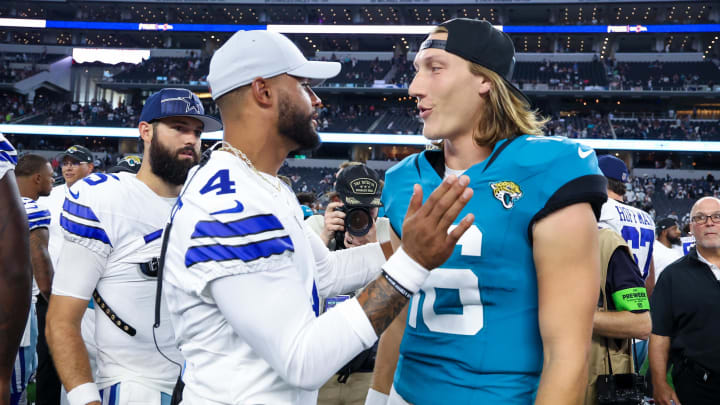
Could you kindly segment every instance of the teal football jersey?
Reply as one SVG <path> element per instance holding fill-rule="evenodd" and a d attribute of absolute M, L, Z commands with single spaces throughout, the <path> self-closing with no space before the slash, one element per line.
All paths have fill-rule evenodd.
<path fill-rule="evenodd" d="M 524 136 L 498 142 L 489 158 L 466 170 L 474 195 L 457 220 L 469 213 L 475 214 L 475 223 L 461 238 L 449 260 L 431 273 L 421 290 L 412 297 L 394 381 L 395 389 L 406 400 L 415 404 L 465 403 L 490 404 L 527 404 L 533 401 L 542 367 L 543 353 L 538 323 L 538 302 L 537 281 L 532 249 L 532 225 L 554 211 L 578 202 L 590 202 L 597 217 L 606 198 L 606 181 L 599 169 L 594 151 L 565 138 Z M 409 157 L 388 171 L 382 199 L 393 229 L 401 236 L 402 225 L 414 184 L 422 185 L 425 199 L 441 183 L 444 170 L 443 151 L 428 151 Z"/>

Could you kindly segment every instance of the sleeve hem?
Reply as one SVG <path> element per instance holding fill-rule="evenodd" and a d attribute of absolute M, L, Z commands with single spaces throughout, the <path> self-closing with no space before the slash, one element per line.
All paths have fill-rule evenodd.
<path fill-rule="evenodd" d="M 53 287 L 51 291 L 51 295 L 65 296 L 83 300 L 91 301 L 91 297 L 89 296 L 85 297 L 80 294 L 71 293 L 57 288 L 58 287 Z"/>
<path fill-rule="evenodd" d="M 596 220 L 600 217 L 602 205 L 607 201 L 607 181 L 603 176 L 594 174 L 582 176 L 570 181 L 558 189 L 550 198 L 544 207 L 534 215 L 528 225 L 528 239 L 532 245 L 532 234 L 533 225 L 554 212 L 577 203 L 589 203 L 593 210 Z M 573 190 L 584 190 L 580 192 L 573 192 Z"/>
<path fill-rule="evenodd" d="M 342 314 L 347 320 L 366 348 L 372 346 L 378 337 L 369 319 L 363 310 L 356 297 L 351 299 L 340 304 L 334 310 L 340 309 L 340 307 L 344 307 Z"/>

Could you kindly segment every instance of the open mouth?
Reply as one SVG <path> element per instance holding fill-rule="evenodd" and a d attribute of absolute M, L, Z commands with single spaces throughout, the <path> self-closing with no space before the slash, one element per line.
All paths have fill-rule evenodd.
<path fill-rule="evenodd" d="M 191 159 L 194 159 L 194 154 L 192 151 L 186 150 L 178 153 L 179 158 L 180 157 L 183 157 Z"/>
<path fill-rule="evenodd" d="M 419 109 L 419 115 L 421 119 L 425 119 L 431 114 L 432 110 L 432 108 L 429 108 L 420 106 Z"/>

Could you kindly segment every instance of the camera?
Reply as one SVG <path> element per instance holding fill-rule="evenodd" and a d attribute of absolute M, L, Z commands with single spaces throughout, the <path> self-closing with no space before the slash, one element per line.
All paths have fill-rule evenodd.
<path fill-rule="evenodd" d="M 644 376 L 630 373 L 631 374 L 599 375 L 597 381 L 598 403 L 602 405 L 640 405 L 644 403 L 644 395 L 646 384 Z"/>
<path fill-rule="evenodd" d="M 382 205 L 380 198 L 382 189 L 379 174 L 362 163 L 344 168 L 338 175 L 336 185 L 336 190 L 343 205 L 334 210 L 345 212 L 344 231 L 335 232 L 336 249 L 344 248 L 344 242 L 345 230 L 353 237 L 366 236 L 374 224 L 373 209 Z"/>
<path fill-rule="evenodd" d="M 365 235 L 369 232 L 373 225 L 373 218 L 370 212 L 371 207 L 359 206 L 348 207 L 342 206 L 344 207 L 338 207 L 334 210 L 345 212 L 346 214 L 344 225 L 345 229 L 350 235 L 360 237 Z"/>

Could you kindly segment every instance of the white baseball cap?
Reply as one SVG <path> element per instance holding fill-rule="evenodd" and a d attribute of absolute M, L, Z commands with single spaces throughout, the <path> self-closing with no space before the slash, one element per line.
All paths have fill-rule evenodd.
<path fill-rule="evenodd" d="M 308 61 L 294 43 L 287 37 L 279 33 L 260 30 L 251 31 L 238 31 L 232 36 L 216 51 L 211 59 L 208 80 L 210 86 L 212 98 L 216 100 L 223 95 L 237 88 L 250 84 L 254 79 L 259 77 L 267 79 L 283 74 L 288 74 L 296 77 L 311 79 L 311 85 L 317 85 L 329 78 L 336 76 L 342 70 L 339 62 Z"/>

